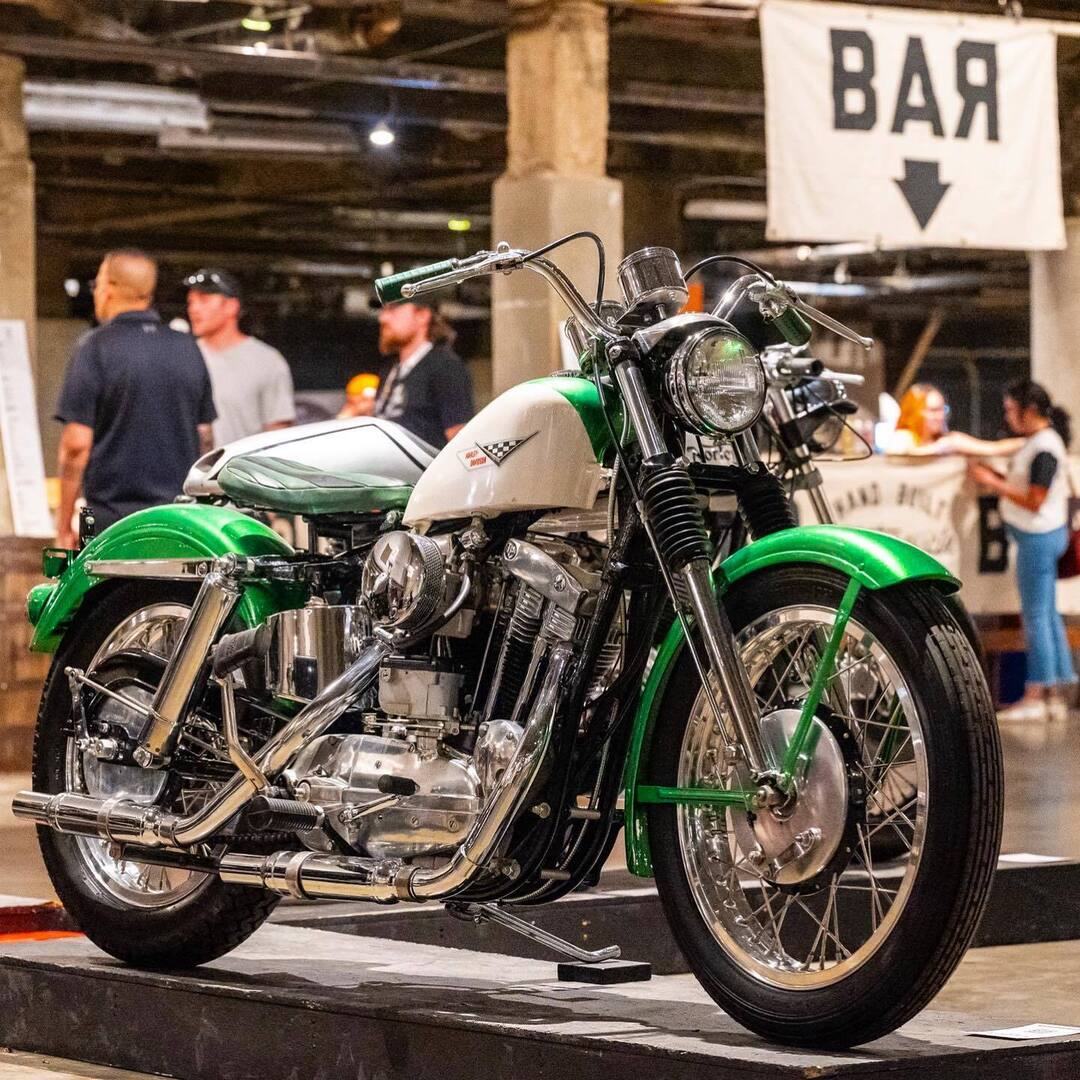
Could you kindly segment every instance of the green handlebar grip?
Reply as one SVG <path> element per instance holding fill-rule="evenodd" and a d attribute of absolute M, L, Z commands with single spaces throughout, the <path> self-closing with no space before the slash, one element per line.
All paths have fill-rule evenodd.
<path fill-rule="evenodd" d="M 444 261 L 415 268 L 386 277 L 375 279 L 375 292 L 382 305 L 402 300 L 402 287 L 407 284 L 418 283 L 455 269 L 455 260 L 444 260 Z"/>
<path fill-rule="evenodd" d="M 809 322 L 793 307 L 789 307 L 785 312 L 771 320 L 787 342 L 794 346 L 804 346 L 810 341 L 812 334 L 812 328 Z"/>

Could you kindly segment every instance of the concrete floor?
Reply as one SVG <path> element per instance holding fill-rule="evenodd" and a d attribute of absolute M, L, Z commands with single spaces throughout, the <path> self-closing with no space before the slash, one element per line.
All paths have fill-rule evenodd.
<path fill-rule="evenodd" d="M 0 1080 L 140 1080 L 145 1074 L 41 1055 L 16 1051 L 0 1048 Z"/>

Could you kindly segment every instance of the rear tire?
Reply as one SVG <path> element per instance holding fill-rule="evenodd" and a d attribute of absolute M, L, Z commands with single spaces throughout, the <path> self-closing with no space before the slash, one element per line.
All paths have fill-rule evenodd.
<path fill-rule="evenodd" d="M 876 868 L 870 849 L 869 794 L 862 807 L 850 780 L 844 800 L 859 855 L 842 857 L 796 888 L 767 884 L 768 866 L 750 886 L 738 843 L 749 831 L 736 814 L 699 807 L 652 806 L 649 810 L 649 835 L 656 881 L 664 911 L 691 969 L 720 1006 L 743 1025 L 773 1041 L 811 1047 L 845 1048 L 886 1035 L 924 1008 L 949 978 L 972 940 L 987 897 L 1000 843 L 1002 772 L 995 717 L 977 659 L 939 593 L 926 583 L 910 583 L 879 592 L 861 592 L 848 633 L 871 635 L 904 685 L 904 716 L 914 720 L 909 738 L 920 807 L 904 807 L 914 823 L 907 861 L 899 868 Z M 724 600 L 736 634 L 769 625 L 783 611 L 835 611 L 847 582 L 840 574 L 822 568 L 800 566 L 764 571 L 737 583 Z M 670 680 L 652 752 L 648 783 L 668 785 L 687 784 L 687 760 L 711 735 L 701 719 L 700 680 L 685 649 Z M 800 918 L 798 903 L 824 911 L 819 963 L 813 944 L 806 961 L 787 955 Z M 841 735 L 856 726 L 834 712 L 828 722 L 849 744 L 846 754 L 864 754 L 868 743 Z M 857 759 L 883 784 L 885 773 L 873 758 Z M 729 913 L 722 902 L 710 908 L 707 898 L 731 896 Z M 766 901 L 747 922 L 746 914 L 763 896 Z M 868 927 L 860 944 L 858 918 Z M 870 914 L 857 914 L 866 901 Z M 796 914 L 785 923 L 788 906 Z"/>
<path fill-rule="evenodd" d="M 268 891 L 226 884 L 213 875 L 192 875 L 170 890 L 148 891 L 144 907 L 116 869 L 136 864 L 109 863 L 102 842 L 64 834 L 39 825 L 38 836 L 42 856 L 59 899 L 79 927 L 95 945 L 119 959 L 138 966 L 164 969 L 193 967 L 215 959 L 239 945 L 264 922 L 281 898 Z M 44 688 L 34 738 L 33 787 L 38 792 L 59 793 L 69 789 L 74 751 L 71 734 L 72 703 L 64 668 L 71 666 L 88 669 L 116 629 L 141 612 L 190 606 L 195 592 L 181 583 L 148 582 L 103 586 L 92 595 L 57 651 Z M 145 877 L 167 883 L 168 877 L 155 869 Z M 132 899 L 125 903 L 125 889 Z"/>

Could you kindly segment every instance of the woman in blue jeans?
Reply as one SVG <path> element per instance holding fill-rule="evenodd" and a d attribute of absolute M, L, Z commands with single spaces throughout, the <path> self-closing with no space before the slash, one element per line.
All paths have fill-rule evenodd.
<path fill-rule="evenodd" d="M 1057 563 L 1068 543 L 1068 499 L 1070 490 L 1066 449 L 1070 439 L 1070 421 L 1064 410 L 1053 405 L 1045 389 L 1029 379 L 1010 385 L 1004 397 L 1005 419 L 1011 430 L 1027 440 L 1011 458 L 1005 476 L 982 464 L 969 463 L 969 473 L 979 483 L 1000 495 L 1000 512 L 1015 548 L 1016 566 L 1027 650 L 1027 682 L 1024 696 L 1017 704 L 999 713 L 999 719 L 1025 721 L 1064 717 L 1077 679 L 1062 617 L 1056 609 Z"/>

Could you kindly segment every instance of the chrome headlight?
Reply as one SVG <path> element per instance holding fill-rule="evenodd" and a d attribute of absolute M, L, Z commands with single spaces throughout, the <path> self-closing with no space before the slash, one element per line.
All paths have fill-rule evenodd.
<path fill-rule="evenodd" d="M 764 374 L 758 355 L 749 341 L 730 328 L 713 325 L 692 335 L 679 345 L 669 360 L 665 377 L 665 386 L 670 405 L 677 416 L 690 430 L 703 435 L 735 433 L 744 430 L 756 420 L 763 406 L 766 391 Z"/>

